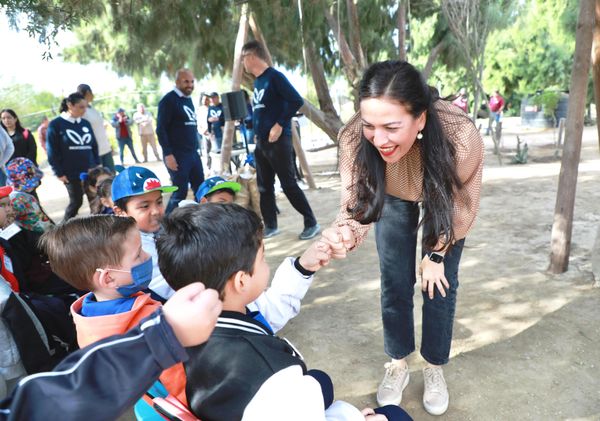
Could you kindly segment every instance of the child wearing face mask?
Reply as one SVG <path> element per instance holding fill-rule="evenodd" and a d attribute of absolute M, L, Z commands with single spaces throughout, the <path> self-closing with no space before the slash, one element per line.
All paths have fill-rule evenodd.
<path fill-rule="evenodd" d="M 49 261 L 53 271 L 77 289 L 91 291 L 73 303 L 71 311 L 76 328 L 78 345 L 84 347 L 112 335 L 125 333 L 139 324 L 140 321 L 157 310 L 162 305 L 143 290 L 147 289 L 152 279 L 153 262 L 151 256 L 143 250 L 139 231 L 134 218 L 109 215 L 95 215 L 87 217 L 72 219 L 43 235 L 41 239 L 41 245 L 48 255 Z M 168 392 L 185 401 L 185 374 L 182 364 L 178 364 L 162 372 L 160 379 Z"/>

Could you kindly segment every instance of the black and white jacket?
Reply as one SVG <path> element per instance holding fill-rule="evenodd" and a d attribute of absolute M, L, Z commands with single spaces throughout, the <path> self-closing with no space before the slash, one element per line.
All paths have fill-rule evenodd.
<path fill-rule="evenodd" d="M 274 335 L 269 327 L 249 315 L 224 310 L 219 318 L 214 332 L 206 344 L 187 349 L 190 358 L 185 365 L 187 381 L 186 393 L 190 409 L 203 421 L 262 420 L 365 420 L 360 411 L 348 404 L 337 401 L 325 411 L 323 397 L 320 385 L 313 377 L 305 375 L 306 367 L 301 355 L 290 342 Z M 331 409 L 335 417 L 328 416 Z"/>

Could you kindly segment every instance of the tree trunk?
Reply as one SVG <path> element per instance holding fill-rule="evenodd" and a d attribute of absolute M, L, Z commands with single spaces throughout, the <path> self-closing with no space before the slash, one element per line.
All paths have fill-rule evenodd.
<path fill-rule="evenodd" d="M 433 65 L 438 56 L 441 52 L 445 46 L 445 41 L 443 38 L 437 45 L 433 47 L 430 52 L 425 66 L 422 72 L 424 79 L 427 81 L 431 73 Z"/>
<path fill-rule="evenodd" d="M 406 0 L 398 0 L 397 22 L 398 36 L 398 53 L 399 60 L 406 61 L 407 58 L 405 42 L 406 44 Z"/>
<path fill-rule="evenodd" d="M 238 31 L 234 51 L 234 57 L 232 75 L 232 83 L 231 87 L 232 91 L 240 91 L 243 74 L 242 55 L 242 48 L 246 41 L 248 36 L 248 14 L 247 12 L 248 6 L 245 2 L 241 8 L 241 13 Z M 226 121 L 224 131 L 221 153 L 221 173 L 229 172 L 230 164 L 231 152 L 235 130 L 235 121 Z"/>
<path fill-rule="evenodd" d="M 307 183 L 310 189 L 315 189 L 317 188 L 305 155 L 301 143 L 299 131 L 299 127 L 293 122 L 291 127 L 292 133 L 292 140 L 294 149 L 299 161 Z"/>
<path fill-rule="evenodd" d="M 336 119 L 324 113 L 304 98 L 304 103 L 298 112 L 302 113 L 318 127 L 326 133 L 333 141 L 337 143 L 337 135 L 343 124 L 339 118 Z"/>
<path fill-rule="evenodd" d="M 347 0 L 347 4 L 349 23 L 350 45 L 354 55 L 358 62 L 359 68 L 364 71 L 367 66 L 366 59 L 362 48 L 360 36 L 360 25 L 357 11 L 356 7 L 355 0 Z"/>
<path fill-rule="evenodd" d="M 255 39 L 261 43 L 265 50 L 267 55 L 267 63 L 269 66 L 273 66 L 273 61 L 265 39 L 256 21 L 253 13 L 249 13 L 249 23 L 250 27 Z"/>
<path fill-rule="evenodd" d="M 360 72 L 357 66 L 357 61 L 348 44 L 344 35 L 341 30 L 337 21 L 327 8 L 325 8 L 324 12 L 326 19 L 339 47 L 340 57 L 343 64 L 343 70 L 351 86 L 358 86 L 360 79 Z"/>
<path fill-rule="evenodd" d="M 322 62 L 320 56 L 316 54 L 316 49 L 312 40 L 306 40 L 304 47 L 306 60 L 315 88 L 318 97 L 320 110 L 324 113 L 328 115 L 333 119 L 341 120 L 335 108 L 331 97 Z"/>
<path fill-rule="evenodd" d="M 600 147 L 600 0 L 595 0 L 595 21 L 593 37 L 592 58 L 592 70 L 594 85 L 594 93 L 596 108 L 596 122 L 598 134 L 599 149 Z"/>
<path fill-rule="evenodd" d="M 566 124 L 565 142 L 561 164 L 551 239 L 551 250 L 549 270 L 554 274 L 565 272 L 568 268 L 571 242 L 575 197 L 578 172 L 578 166 L 580 158 L 588 76 L 590 69 L 591 52 L 595 15 L 594 10 L 595 0 L 581 0 L 576 35 L 576 43 L 574 61 L 571 79 L 569 102 Z"/>

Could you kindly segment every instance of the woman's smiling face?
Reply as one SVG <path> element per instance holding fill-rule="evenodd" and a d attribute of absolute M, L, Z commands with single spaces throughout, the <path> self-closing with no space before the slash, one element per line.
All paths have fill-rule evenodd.
<path fill-rule="evenodd" d="M 427 115 L 424 111 L 417 119 L 409 112 L 405 106 L 394 100 L 384 97 L 363 99 L 360 103 L 360 107 L 364 137 L 376 147 L 384 161 L 388 163 L 398 162 L 408 152 L 415 142 L 418 132 L 424 129 Z"/>

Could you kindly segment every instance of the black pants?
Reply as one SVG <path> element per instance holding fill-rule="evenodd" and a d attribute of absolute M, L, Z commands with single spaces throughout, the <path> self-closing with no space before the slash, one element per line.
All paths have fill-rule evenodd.
<path fill-rule="evenodd" d="M 266 228 L 277 228 L 276 205 L 274 191 L 275 174 L 279 178 L 282 189 L 291 204 L 304 218 L 304 228 L 315 226 L 317 222 L 312 210 L 303 192 L 299 187 L 296 181 L 292 157 L 293 147 L 291 137 L 282 135 L 277 142 L 270 143 L 261 139 L 258 143 L 255 152 L 255 157 L 257 173 L 257 182 L 260 194 L 260 207 Z"/>
<path fill-rule="evenodd" d="M 68 184 L 65 184 L 69 197 L 69 203 L 65 211 L 64 218 L 63 220 L 65 221 L 77 215 L 78 211 L 83 203 L 83 196 L 84 194 L 81 182 L 79 178 L 72 177 L 68 177 Z"/>

